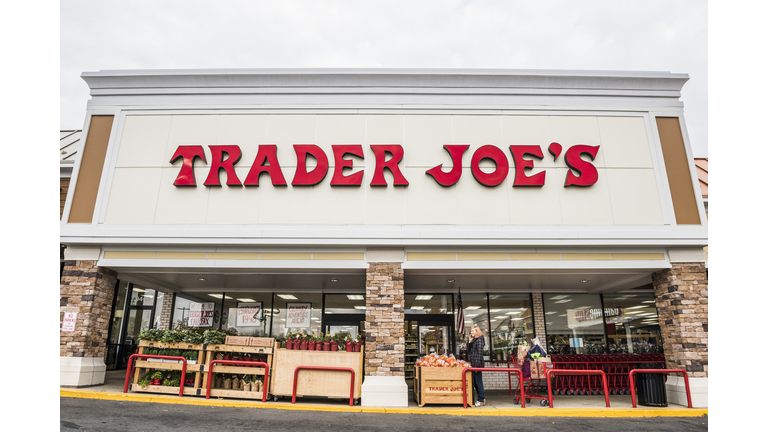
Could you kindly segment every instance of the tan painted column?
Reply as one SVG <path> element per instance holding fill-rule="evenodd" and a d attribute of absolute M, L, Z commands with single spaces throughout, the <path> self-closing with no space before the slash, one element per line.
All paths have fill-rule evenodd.
<path fill-rule="evenodd" d="M 365 376 L 404 376 L 405 343 L 404 338 L 404 273 L 400 262 L 370 262 L 366 275 L 365 370 Z"/>
<path fill-rule="evenodd" d="M 76 387 L 103 384 L 106 367 L 104 361 L 113 301 L 116 285 L 117 273 L 109 269 L 96 267 L 94 260 L 66 260 L 60 286 L 60 322 L 63 322 L 64 312 L 77 312 L 77 317 L 73 332 L 60 332 L 61 386 Z"/>
<path fill-rule="evenodd" d="M 546 325 L 543 307 L 543 297 L 542 293 L 532 293 L 533 303 L 534 334 L 540 341 L 541 346 L 548 352 L 547 343 Z"/>

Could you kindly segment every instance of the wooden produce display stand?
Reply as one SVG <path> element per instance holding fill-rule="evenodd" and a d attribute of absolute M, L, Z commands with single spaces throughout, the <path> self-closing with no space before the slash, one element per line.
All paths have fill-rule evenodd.
<path fill-rule="evenodd" d="M 203 388 L 207 380 L 207 376 L 211 371 L 211 363 L 216 352 L 228 352 L 258 354 L 266 355 L 267 359 L 266 362 L 270 368 L 270 374 L 275 375 L 272 371 L 274 338 L 251 338 L 251 343 L 256 343 L 261 346 L 247 345 L 221 344 L 219 345 L 207 345 L 205 367 L 203 373 Z M 264 367 L 237 366 L 225 365 L 213 365 L 213 378 L 215 384 L 216 374 L 259 375 L 263 376 L 265 372 Z M 263 395 L 262 391 L 248 391 L 217 388 L 212 384 L 210 395 L 213 397 L 222 397 L 252 399 L 257 399 L 261 400 Z M 206 390 L 204 387 L 202 393 L 205 395 Z M 253 339 L 259 339 L 259 342 L 254 342 Z"/>
<path fill-rule="evenodd" d="M 462 381 L 465 368 L 461 367 L 422 367 L 418 366 L 415 368 L 414 393 L 417 404 L 421 407 L 428 403 L 433 404 L 459 404 L 463 405 L 463 394 Z M 470 373 L 467 373 L 467 399 L 468 403 L 472 403 L 472 377 Z"/>
<path fill-rule="evenodd" d="M 176 349 L 187 351 L 198 351 L 198 357 L 195 364 L 191 364 L 188 360 L 186 373 L 195 372 L 195 378 L 194 386 L 185 386 L 183 395 L 200 395 L 200 389 L 203 382 L 201 376 L 202 364 L 205 357 L 205 344 L 175 343 L 167 343 L 154 341 L 140 340 L 138 354 L 144 354 L 148 348 Z M 179 387 L 156 385 L 149 385 L 144 388 L 138 384 L 143 369 L 155 369 L 174 370 L 181 371 L 183 367 L 183 362 L 174 363 L 151 359 L 140 359 L 135 362 L 135 369 L 133 382 L 131 386 L 131 391 L 142 392 L 173 394 L 179 395 Z"/>
<path fill-rule="evenodd" d="M 276 349 L 273 362 L 274 368 L 270 384 L 270 391 L 276 401 L 279 396 L 286 397 L 292 397 L 293 391 L 294 370 L 298 366 L 319 366 L 352 368 L 355 374 L 354 399 L 359 399 L 363 377 L 363 352 L 329 351 L 316 351 Z M 331 371 L 303 370 L 298 374 L 297 396 L 316 396 L 348 399 L 350 395 L 350 373 L 346 371 Z"/>
<path fill-rule="evenodd" d="M 198 357 L 195 363 L 187 363 L 187 373 L 195 372 L 194 386 L 185 385 L 183 395 L 205 396 L 207 377 L 211 369 L 211 362 L 217 352 L 249 353 L 267 355 L 266 363 L 272 368 L 274 338 L 254 338 L 244 337 L 239 340 L 245 345 L 225 344 L 207 344 L 167 343 L 143 340 L 139 341 L 139 354 L 144 354 L 148 348 L 177 349 L 187 351 L 198 350 Z M 141 359 L 136 361 L 133 382 L 130 389 L 136 392 L 174 394 L 179 395 L 179 386 L 163 386 L 149 385 L 143 388 L 138 383 L 144 369 L 182 370 L 183 362 L 173 363 L 150 359 L 146 360 Z M 264 368 L 258 367 L 219 365 L 214 365 L 214 374 L 219 373 L 245 375 L 264 375 Z M 212 385 L 211 396 L 251 399 L 262 399 L 262 392 L 247 392 L 240 390 L 235 390 L 216 388 Z"/>

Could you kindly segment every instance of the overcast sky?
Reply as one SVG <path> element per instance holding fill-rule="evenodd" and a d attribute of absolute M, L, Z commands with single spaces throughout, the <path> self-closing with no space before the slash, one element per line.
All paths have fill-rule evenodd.
<path fill-rule="evenodd" d="M 61 2 L 60 41 L 61 129 L 82 129 L 89 89 L 80 76 L 81 72 L 116 69 L 321 67 L 567 69 L 590 70 L 668 71 L 691 76 L 681 92 L 689 134 L 696 157 L 707 157 L 708 76 L 707 71 L 707 2 L 700 0 L 587 1 L 453 1 L 292 1 L 266 2 L 244 1 L 119 1 L 69 0 Z"/>

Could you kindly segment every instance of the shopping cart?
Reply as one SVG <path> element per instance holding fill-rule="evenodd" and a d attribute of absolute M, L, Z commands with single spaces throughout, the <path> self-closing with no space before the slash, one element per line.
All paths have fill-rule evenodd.
<path fill-rule="evenodd" d="M 515 404 L 520 404 L 520 386 L 524 385 L 525 402 L 529 404 L 532 399 L 539 399 L 541 406 L 547 406 L 549 398 L 547 394 L 539 394 L 540 390 L 546 390 L 541 381 L 547 378 L 530 378 L 530 363 L 527 359 L 522 362 L 513 357 L 509 362 L 513 365 L 514 368 L 520 368 L 523 372 L 523 383 L 519 382 L 519 378 L 515 390 L 513 402 Z"/>

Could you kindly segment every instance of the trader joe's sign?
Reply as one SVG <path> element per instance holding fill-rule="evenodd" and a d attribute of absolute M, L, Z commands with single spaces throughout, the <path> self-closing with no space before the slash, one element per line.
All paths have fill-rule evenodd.
<path fill-rule="evenodd" d="M 546 170 L 532 175 L 536 162 L 550 156 L 555 161 L 564 153 L 563 157 L 569 169 L 565 177 L 564 186 L 591 186 L 597 182 L 598 172 L 592 162 L 597 156 L 600 147 L 581 144 L 572 145 L 566 150 L 556 141 L 545 147 L 540 145 L 511 145 L 508 149 L 512 157 L 514 169 L 513 187 L 543 187 L 546 180 Z M 235 167 L 243 155 L 239 145 L 208 145 L 211 156 L 208 174 L 203 184 L 207 186 L 221 186 L 219 175 L 221 169 L 226 173 L 226 186 L 259 186 L 260 174 L 267 173 L 273 186 L 287 186 L 286 179 L 277 157 L 277 145 L 260 145 L 246 176 L 242 179 L 237 175 Z M 493 145 L 483 145 L 471 154 L 470 170 L 475 180 L 486 187 L 494 187 L 503 183 L 511 170 L 505 150 Z M 323 182 L 329 171 L 329 158 L 323 149 L 316 145 L 293 145 L 298 162 L 291 182 L 291 186 L 313 186 Z M 399 163 L 403 160 L 404 150 L 401 145 L 369 145 L 375 159 L 370 186 L 388 186 L 383 170 L 387 170 L 392 174 L 394 186 L 408 186 L 409 182 L 399 168 Z M 332 155 L 335 165 L 330 186 L 361 186 L 364 176 L 363 169 L 352 173 L 354 158 L 364 159 L 365 155 L 362 145 L 332 145 Z M 177 186 L 196 186 L 195 163 L 198 159 L 208 165 L 203 145 L 179 145 L 169 162 L 174 165 L 180 161 L 179 171 L 173 184 Z M 440 164 L 424 172 L 441 186 L 448 187 L 457 183 L 462 175 L 462 160 L 470 145 L 443 145 L 450 158 L 452 168 L 446 172 Z M 495 171 L 488 173 L 479 168 L 482 160 L 491 160 L 495 165 Z M 310 170 L 307 163 L 313 159 L 317 164 Z"/>
<path fill-rule="evenodd" d="M 188 323 L 189 327 L 211 327 L 213 323 L 214 313 L 214 302 L 205 302 L 203 303 L 190 303 L 190 314 Z"/>
<path fill-rule="evenodd" d="M 287 309 L 286 328 L 309 328 L 311 319 L 311 303 L 287 303 Z"/>

